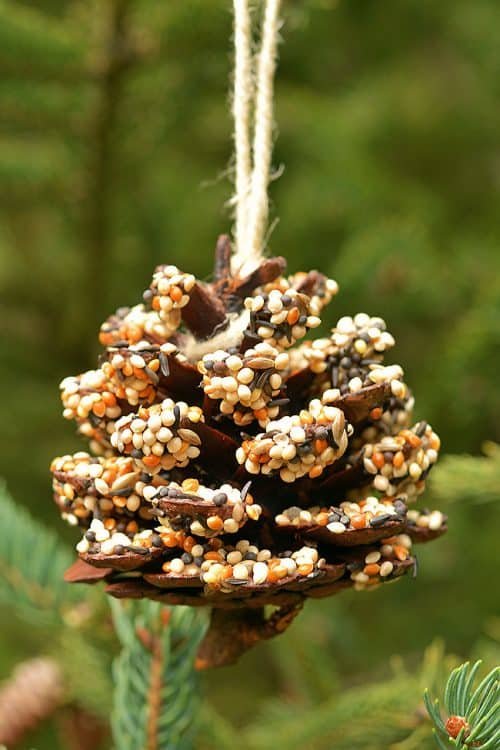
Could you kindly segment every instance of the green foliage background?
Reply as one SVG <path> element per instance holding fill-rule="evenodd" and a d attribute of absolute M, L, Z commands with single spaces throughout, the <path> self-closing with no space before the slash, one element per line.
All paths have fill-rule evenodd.
<path fill-rule="evenodd" d="M 203 277 L 209 274 L 216 235 L 230 227 L 230 215 L 224 205 L 230 195 L 231 125 L 227 100 L 231 25 L 230 0 L 176 0 L 164 4 L 139 0 L 0 0 L 0 376 L 3 390 L 0 471 L 16 499 L 71 541 L 75 534 L 62 526 L 51 503 L 48 468 L 52 456 L 79 449 L 72 426 L 62 420 L 57 385 L 62 377 L 94 366 L 97 325 L 117 306 L 137 301 L 156 263 L 170 261 Z M 500 441 L 500 391 L 497 386 L 500 363 L 500 104 L 499 8 L 495 0 L 331 0 L 287 0 L 276 95 L 277 139 L 273 163 L 286 169 L 272 186 L 273 216 L 280 218 L 269 241 L 272 251 L 288 256 L 290 270 L 315 266 L 335 277 L 342 287 L 326 322 L 362 310 L 385 317 L 398 342 L 396 353 L 417 396 L 417 417 L 427 417 L 443 438 L 444 454 L 480 454 L 484 440 Z M 497 541 L 498 505 L 478 501 L 498 498 L 498 451 L 491 458 L 445 459 L 432 484 L 428 505 L 439 502 L 451 518 L 448 537 L 420 551 L 421 576 L 370 595 L 344 594 L 341 598 L 312 604 L 288 633 L 244 658 L 239 666 L 205 679 L 209 699 L 224 716 L 241 725 L 278 695 L 296 711 L 336 693 L 339 685 L 363 687 L 368 678 L 386 677 L 395 653 L 416 664 L 424 648 L 437 636 L 443 636 L 449 649 L 464 655 L 486 646 L 499 605 L 493 586 Z M 31 631 L 6 610 L 1 611 L 0 675 L 40 647 Z M 56 747 L 54 736 L 39 735 L 36 748 Z"/>

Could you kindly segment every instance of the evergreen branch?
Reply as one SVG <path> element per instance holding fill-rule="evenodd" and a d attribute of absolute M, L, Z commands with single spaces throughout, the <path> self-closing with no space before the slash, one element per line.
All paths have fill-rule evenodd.
<path fill-rule="evenodd" d="M 195 713 L 198 697 L 198 679 L 194 666 L 195 655 L 206 626 L 205 618 L 193 609 L 180 607 L 169 610 L 156 603 L 147 601 L 122 603 L 112 600 L 111 604 L 116 632 L 122 646 L 122 652 L 114 664 L 115 698 L 112 720 L 112 727 L 116 746 L 123 750 L 189 750 L 195 728 Z"/>
<path fill-rule="evenodd" d="M 279 715 L 271 722 L 259 722 L 248 731 L 247 736 L 250 747 L 256 750 L 270 750 L 277 747 L 285 747 L 289 750 L 298 750 L 305 747 L 321 750 L 329 750 L 333 747 L 337 750 L 372 750 L 385 748 L 404 739 L 412 725 L 418 721 L 415 715 L 419 694 L 419 680 L 406 674 L 381 684 L 355 688 L 326 701 L 316 708 L 302 712 L 290 709 L 285 722 Z"/>
<path fill-rule="evenodd" d="M 23 507 L 15 503 L 6 490 L 5 485 L 0 485 L 0 515 L 5 528 L 9 532 L 0 535 L 0 600 L 4 605 L 13 607 L 32 621 L 44 624 L 52 624 L 61 622 L 63 608 L 76 602 L 77 591 L 66 584 L 63 579 L 64 572 L 72 560 L 71 552 L 63 546 L 56 535 L 31 517 Z"/>
<path fill-rule="evenodd" d="M 200 747 L 203 750 L 233 750 L 237 747 L 240 750 L 247 750 L 248 746 L 245 741 L 244 735 L 236 728 L 223 716 L 219 713 L 211 706 L 209 707 L 205 705 L 201 711 L 201 717 L 200 734 L 202 738 Z"/>
<path fill-rule="evenodd" d="M 433 750 L 434 746 L 432 735 L 429 731 L 429 725 L 425 722 L 417 726 L 405 739 L 390 746 L 389 750 Z"/>
<path fill-rule="evenodd" d="M 439 708 L 439 700 L 432 701 L 427 690 L 424 696 L 424 702 L 430 717 L 435 725 L 434 735 L 439 746 L 444 749 L 452 746 L 456 748 L 477 748 L 481 750 L 491 750 L 499 745 L 500 739 L 500 667 L 497 667 L 484 677 L 473 692 L 472 688 L 481 662 L 477 662 L 472 666 L 467 662 L 453 670 L 448 679 L 444 693 L 444 707 L 449 717 L 443 722 Z"/>
<path fill-rule="evenodd" d="M 469 673 L 469 675 L 464 682 L 463 705 L 462 710 L 464 713 L 469 712 L 472 708 L 469 700 L 469 704 L 466 701 L 469 694 L 475 679 L 481 663 L 482 662 L 478 661 L 473 666 Z"/>
<path fill-rule="evenodd" d="M 487 674 L 478 686 L 470 698 L 469 706 L 472 706 L 476 704 L 481 704 L 485 698 L 491 697 L 495 694 L 493 692 L 494 684 L 497 683 L 500 677 L 500 667 Z"/>
<path fill-rule="evenodd" d="M 77 36 L 70 27 L 34 8 L 28 8 L 19 3 L 2 0 L 0 4 L 0 65 L 13 68 L 18 77 L 22 70 L 43 72 L 45 75 L 49 72 L 66 75 L 72 70 L 77 69 L 83 64 L 85 51 L 82 39 Z"/>
<path fill-rule="evenodd" d="M 68 151 L 56 140 L 15 137 L 3 138 L 0 147 L 0 181 L 3 190 L 17 191 L 22 199 L 22 190 L 41 189 L 60 188 L 66 184 L 68 173 L 72 164 Z"/>
<path fill-rule="evenodd" d="M 498 486 L 498 477 L 500 470 L 500 445 L 488 441 L 484 446 L 485 456 L 455 455 L 447 455 L 442 458 L 436 471 L 432 476 L 430 483 L 434 497 L 441 502 L 453 502 L 458 500 L 476 503 L 497 502 L 499 497 Z"/>
<path fill-rule="evenodd" d="M 420 706 L 422 684 L 434 685 L 439 680 L 444 659 L 442 644 L 435 642 L 426 650 L 420 674 L 409 673 L 402 665 L 392 678 L 380 684 L 359 687 L 336 694 L 321 702 L 312 690 L 311 701 L 267 700 L 264 709 L 255 721 L 243 730 L 234 727 L 222 718 L 211 708 L 205 707 L 203 714 L 203 730 L 200 740 L 200 750 L 228 750 L 236 746 L 249 750 L 273 750 L 277 747 L 285 747 L 290 750 L 306 747 L 311 750 L 384 750 L 430 750 L 432 737 L 425 713 Z M 336 670 L 323 651 L 324 669 Z M 297 653 L 292 640 L 291 653 Z M 290 653 L 284 653 L 283 658 L 291 659 Z M 287 673 L 287 693 L 290 686 Z"/>
<path fill-rule="evenodd" d="M 329 659 L 325 659 L 324 645 L 312 621 L 309 625 L 310 637 L 304 639 L 302 632 L 299 628 L 288 631 L 287 639 L 282 640 L 278 638 L 273 644 L 272 656 L 279 665 L 280 671 L 287 686 L 287 693 L 304 702 L 314 705 L 330 698 L 339 691 L 339 680 L 335 662 Z M 294 659 L 289 658 L 290 649 L 294 654 Z"/>
<path fill-rule="evenodd" d="M 424 703 L 428 713 L 431 719 L 435 725 L 441 732 L 445 732 L 445 727 L 440 714 L 439 707 L 439 702 L 436 698 L 433 702 L 431 699 L 428 691 L 426 690 L 424 694 Z"/>
<path fill-rule="evenodd" d="M 450 750 L 450 745 L 445 743 L 445 742 L 435 729 L 434 728 L 433 733 L 434 737 L 436 741 L 436 742 L 441 750 Z"/>
<path fill-rule="evenodd" d="M 463 665 L 453 670 L 445 686 L 444 699 L 445 707 L 448 713 L 455 714 L 459 708 L 455 706 L 457 691 L 456 686 L 459 680 L 461 671 L 463 670 L 463 667 L 469 665 Z"/>
<path fill-rule="evenodd" d="M 111 657 L 108 649 L 89 640 L 79 628 L 64 627 L 57 635 L 52 648 L 49 653 L 57 661 L 64 676 L 66 693 L 69 699 L 90 714 L 103 720 L 108 718 L 111 710 L 111 697 L 113 687 L 111 677 Z"/>
<path fill-rule="evenodd" d="M 6 79 L 0 80 L 0 98 L 2 102 L 2 114 L 4 131 L 11 133 L 27 133 L 39 132 L 46 136 L 48 132 L 56 132 L 61 135 L 78 135 L 81 127 L 79 120 L 87 93 L 83 86 L 74 85 L 69 86 L 57 81 L 45 81 L 44 86 L 30 78 L 26 80 L 18 80 Z M 21 157 L 25 156 L 23 151 L 18 144 L 16 156 Z"/>

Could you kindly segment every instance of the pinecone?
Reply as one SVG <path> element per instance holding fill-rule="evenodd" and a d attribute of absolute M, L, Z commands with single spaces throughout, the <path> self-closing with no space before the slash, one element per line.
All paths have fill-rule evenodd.
<path fill-rule="evenodd" d="M 272 604 L 294 610 L 308 597 L 325 597 L 347 588 L 370 589 L 417 570 L 411 544 L 432 539 L 446 531 L 446 518 L 438 511 L 418 511 L 407 507 L 424 491 L 426 478 L 438 456 L 439 438 L 425 421 L 411 426 L 413 399 L 398 365 L 385 365 L 384 358 L 395 343 L 383 320 L 363 313 L 340 319 L 328 338 L 300 341 L 321 323 L 320 314 L 338 290 L 337 283 L 316 271 L 286 276 L 284 258 L 269 258 L 245 278 L 230 274 L 230 242 L 224 235 L 217 243 L 214 280 L 206 284 L 172 266 L 158 266 L 141 305 L 120 309 L 101 326 L 100 340 L 105 348 L 98 369 L 62 381 L 64 417 L 76 420 L 79 432 L 90 441 L 90 451 L 56 458 L 52 464 L 55 500 L 65 520 L 85 530 L 77 549 L 82 562 L 68 572 L 69 581 L 106 579 L 108 592 L 117 597 L 147 597 L 171 604 L 247 609 Z"/>
<path fill-rule="evenodd" d="M 2 747 L 12 747 L 17 745 L 28 733 L 53 714 L 64 702 L 64 690 L 63 677 L 59 666 L 52 660 L 48 658 L 35 658 L 23 662 L 16 667 L 10 678 L 0 685 L 0 742 Z"/>

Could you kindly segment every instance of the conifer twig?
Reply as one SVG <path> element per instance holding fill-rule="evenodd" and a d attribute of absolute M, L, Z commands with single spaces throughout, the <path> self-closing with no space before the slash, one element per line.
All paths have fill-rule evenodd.
<path fill-rule="evenodd" d="M 203 614 L 191 608 L 177 607 L 169 610 L 154 602 L 146 601 L 123 603 L 111 601 L 115 628 L 123 649 L 114 666 L 115 690 L 112 726 L 115 746 L 121 750 L 189 750 L 196 726 L 195 711 L 198 701 L 198 679 L 194 664 L 196 652 L 207 625 Z"/>
<path fill-rule="evenodd" d="M 56 535 L 33 518 L 11 498 L 5 486 L 0 483 L 0 514 L 4 527 L 10 531 L 0 537 L 0 604 L 14 608 L 17 612 L 32 619 L 34 615 L 38 624 L 58 623 L 61 619 L 63 609 L 74 605 L 78 595 L 63 583 L 63 573 L 71 560 L 71 553 L 58 539 Z"/>
<path fill-rule="evenodd" d="M 472 666 L 467 662 L 452 671 L 445 687 L 443 704 L 448 718 L 443 720 L 438 699 L 432 700 L 427 690 L 424 697 L 426 707 L 430 717 L 435 726 L 434 733 L 438 746 L 443 749 L 453 747 L 462 749 L 473 748 L 480 750 L 494 750 L 500 746 L 500 666 L 493 669 L 474 690 L 474 685 L 481 662 L 479 661 Z"/>

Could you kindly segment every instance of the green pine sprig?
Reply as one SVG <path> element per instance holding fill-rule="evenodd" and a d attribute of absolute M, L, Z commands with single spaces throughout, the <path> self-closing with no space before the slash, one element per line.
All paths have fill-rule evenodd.
<path fill-rule="evenodd" d="M 463 749 L 474 748 L 481 750 L 497 750 L 500 746 L 500 667 L 494 668 L 473 690 L 474 682 L 482 661 L 478 661 L 471 667 L 468 662 L 453 670 L 446 684 L 443 703 L 448 718 L 443 722 L 438 699 L 432 700 L 427 690 L 424 695 L 426 708 L 435 726 L 434 735 L 441 750 L 448 750 L 452 747 Z"/>
<path fill-rule="evenodd" d="M 494 503 L 498 501 L 498 476 L 500 469 L 500 445 L 489 440 L 483 446 L 484 456 L 462 455 L 447 455 L 443 457 L 438 469 L 432 477 L 431 484 L 433 496 L 439 503 L 452 503 L 458 501 L 474 504 Z"/>
<path fill-rule="evenodd" d="M 0 0 L 0 68 L 4 74 L 15 69 L 12 61 L 17 57 L 23 61 L 22 73 L 37 77 L 44 76 L 68 77 L 69 73 L 82 68 L 84 59 L 84 41 L 76 25 L 57 20 L 53 15 L 7 0 Z"/>
<path fill-rule="evenodd" d="M 168 609 L 155 602 L 146 601 L 121 603 L 112 599 L 111 604 L 116 632 L 121 643 L 122 650 L 114 665 L 113 675 L 115 684 L 114 705 L 111 721 L 115 746 L 121 750 L 190 750 L 197 723 L 196 714 L 199 699 L 198 678 L 194 665 L 197 649 L 206 627 L 205 617 L 193 608 L 179 607 Z"/>
<path fill-rule="evenodd" d="M 64 616 L 64 612 L 75 604 L 80 598 L 75 587 L 68 586 L 63 579 L 64 572 L 74 560 L 71 552 L 59 539 L 55 533 L 33 518 L 20 504 L 15 502 L 8 492 L 4 483 L 0 485 L 0 516 L 5 533 L 0 534 L 0 603 L 7 607 L 11 607 L 19 614 L 39 624 L 59 624 Z"/>

